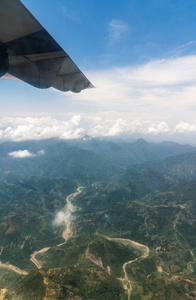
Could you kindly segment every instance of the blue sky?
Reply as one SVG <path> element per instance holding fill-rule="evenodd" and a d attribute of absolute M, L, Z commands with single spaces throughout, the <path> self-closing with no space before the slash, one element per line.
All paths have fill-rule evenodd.
<path fill-rule="evenodd" d="M 114 136 L 121 134 L 163 139 L 174 139 L 184 142 L 191 140 L 196 133 L 196 5 L 195 0 L 123 0 L 119 1 L 111 0 L 74 0 L 42 0 L 22 1 L 39 21 L 65 50 L 96 87 L 96 89 L 84 91 L 80 94 L 66 93 L 61 93 L 53 89 L 45 90 L 36 89 L 24 83 L 16 81 L 0 80 L 1 95 L 0 100 L 1 105 L 0 118 L 0 140 L 9 139 L 17 140 L 33 138 L 61 137 L 59 138 L 81 137 L 86 134 L 94 136 Z"/>
<path fill-rule="evenodd" d="M 195 19 L 196 5 L 194 0 L 177 0 L 123 0 L 119 1 L 111 0 L 101 0 L 97 1 L 93 0 L 83 1 L 82 0 L 54 1 L 50 0 L 34 1 L 25 0 L 23 2 L 43 25 L 72 57 L 79 64 L 83 67 L 91 69 L 119 66 L 125 66 L 129 64 L 140 64 L 148 61 L 152 59 L 164 58 L 181 53 L 190 53 L 195 47 L 189 43 L 195 41 L 196 34 L 195 29 L 196 23 Z M 190 46 L 182 49 L 181 47 L 188 44 Z"/>

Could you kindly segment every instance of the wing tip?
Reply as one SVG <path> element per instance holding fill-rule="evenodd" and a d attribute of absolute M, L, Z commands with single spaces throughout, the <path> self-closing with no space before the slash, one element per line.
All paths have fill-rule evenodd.
<path fill-rule="evenodd" d="M 88 88 L 95 88 L 95 86 L 90 82 L 89 81 Z"/>

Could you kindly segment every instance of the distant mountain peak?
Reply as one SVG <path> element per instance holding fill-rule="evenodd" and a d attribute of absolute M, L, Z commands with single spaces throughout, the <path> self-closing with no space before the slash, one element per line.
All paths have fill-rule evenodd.
<path fill-rule="evenodd" d="M 149 144 L 145 139 L 141 138 L 139 139 L 134 143 L 137 144 L 141 145 L 145 145 Z"/>

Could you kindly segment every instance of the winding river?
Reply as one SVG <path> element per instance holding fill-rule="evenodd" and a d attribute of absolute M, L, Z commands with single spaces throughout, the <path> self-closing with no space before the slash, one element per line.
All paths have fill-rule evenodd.
<path fill-rule="evenodd" d="M 78 187 L 76 192 L 71 194 L 66 197 L 66 204 L 64 209 L 65 213 L 65 219 L 64 223 L 66 227 L 64 231 L 63 232 L 62 236 L 65 241 L 62 243 L 55 246 L 59 247 L 67 242 L 68 239 L 72 236 L 71 221 L 71 214 L 73 211 L 71 202 L 77 195 L 81 193 L 83 187 Z M 46 247 L 38 251 L 36 251 L 30 255 L 30 259 L 35 265 L 38 269 L 41 269 L 42 267 L 41 263 L 36 259 L 37 254 L 43 253 L 49 250 L 52 247 Z M 0 268 L 4 268 L 10 270 L 11 270 L 21 275 L 26 275 L 29 273 L 19 268 L 8 263 L 2 263 L 0 260 Z"/>
<path fill-rule="evenodd" d="M 65 241 L 62 243 L 55 246 L 58 247 L 59 247 L 65 244 L 72 235 L 71 220 L 71 214 L 73 211 L 73 206 L 71 202 L 72 202 L 77 195 L 81 193 L 83 187 L 78 187 L 76 192 L 71 194 L 66 197 L 66 204 L 64 209 L 64 213 L 65 217 L 64 223 L 66 227 L 62 234 L 62 237 Z M 51 247 L 46 247 L 48 248 L 44 248 L 38 251 L 35 251 L 32 255 L 31 253 L 30 259 L 36 266 L 39 269 L 43 268 L 42 267 L 41 263 L 36 259 L 37 254 L 40 254 L 48 251 Z"/>
<path fill-rule="evenodd" d="M 7 263 L 5 264 L 0 261 L 0 267 L 3 268 L 11 270 L 21 275 L 27 275 L 28 273 L 26 271 L 22 270 L 21 269 L 17 267 Z"/>

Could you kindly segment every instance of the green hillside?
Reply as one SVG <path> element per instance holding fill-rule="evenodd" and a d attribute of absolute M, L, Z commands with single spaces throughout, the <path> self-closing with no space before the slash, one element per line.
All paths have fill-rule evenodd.
<path fill-rule="evenodd" d="M 187 145 L 180 145 L 172 142 L 155 144 L 147 142 L 141 139 L 133 143 L 117 143 L 95 139 L 65 141 L 61 140 L 49 139 L 51 140 L 38 141 L 16 142 L 9 142 L 0 144 L 0 177 L 7 175 L 26 176 L 68 177 L 86 184 L 108 179 L 112 176 L 137 164 L 146 162 L 195 151 L 194 147 Z M 12 156 L 10 153 L 27 150 L 32 156 L 18 158 Z"/>
<path fill-rule="evenodd" d="M 65 199 L 67 195 L 74 191 L 76 187 L 76 183 L 66 178 L 53 179 L 47 178 L 34 177 L 25 179 L 10 178 L 0 182 L 0 235 L 1 257 L 2 264 L 8 262 L 18 267 L 24 269 L 34 268 L 33 264 L 29 260 L 32 252 L 41 248 L 51 246 L 61 242 L 62 228 L 54 227 L 52 221 L 54 220 L 55 212 L 63 208 L 65 204 Z"/>
<path fill-rule="evenodd" d="M 184 300 L 196 298 L 196 206 L 195 152 L 178 153 L 190 147 L 167 143 L 156 145 L 141 140 L 131 145 L 94 140 L 86 141 L 75 141 L 63 142 L 50 140 L 44 145 L 42 141 L 1 144 L 0 220 L 0 299 L 41 299 L 142 299 Z M 6 153 L 28 148 L 34 154 L 44 148 L 45 155 L 23 158 L 10 158 Z M 121 158 L 124 165 L 120 168 L 120 162 L 115 160 L 119 155 L 128 151 L 128 147 L 132 147 L 137 163 L 125 168 L 125 161 L 129 156 Z M 143 158 L 148 151 L 156 153 L 160 152 L 161 159 L 157 160 L 157 154 L 153 158 L 146 154 L 146 161 L 151 157 L 151 162 L 144 163 Z M 173 156 L 163 158 L 160 148 L 166 157 L 170 152 Z M 77 166 L 80 160 L 82 164 Z"/>

